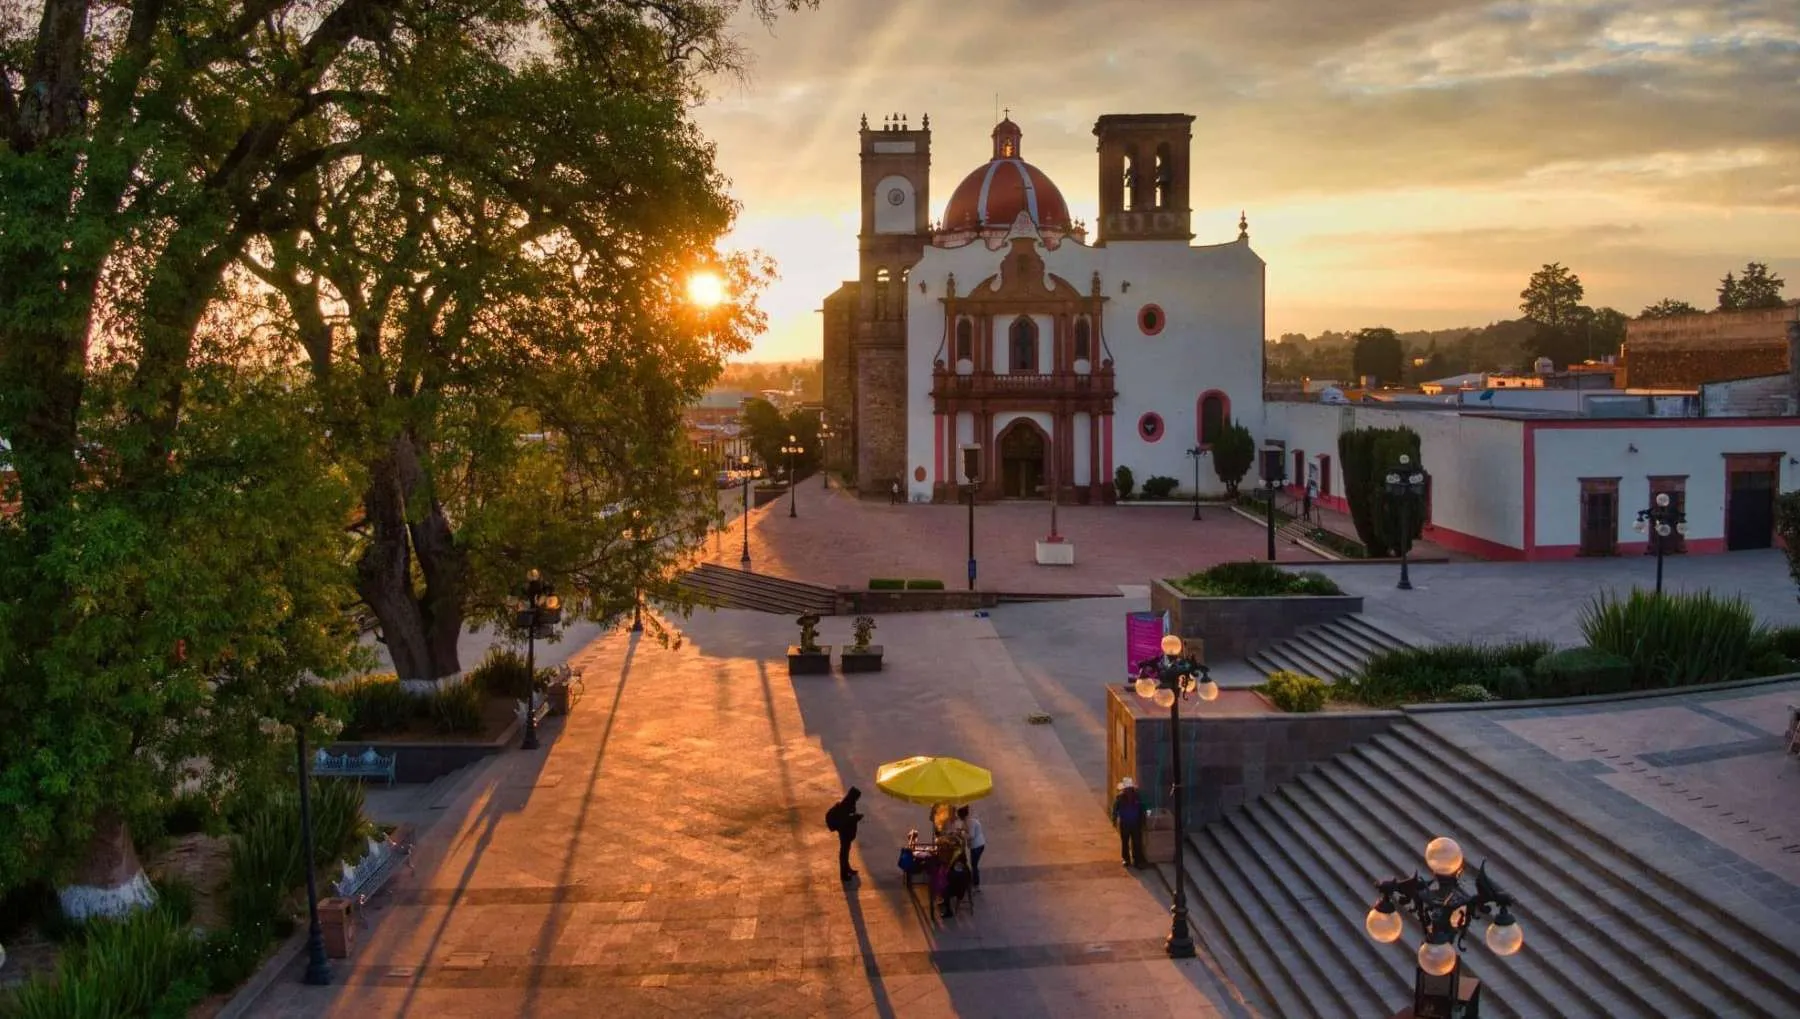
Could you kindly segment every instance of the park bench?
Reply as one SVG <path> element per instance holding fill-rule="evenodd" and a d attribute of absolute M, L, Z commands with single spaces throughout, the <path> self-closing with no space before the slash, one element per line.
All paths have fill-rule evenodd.
<path fill-rule="evenodd" d="M 331 885 L 333 894 L 349 901 L 359 908 L 366 903 L 367 895 L 380 888 L 390 873 L 402 863 L 411 866 L 412 843 L 399 841 L 400 834 L 411 829 L 401 829 L 380 842 L 371 841 L 369 854 L 354 867 L 346 866 L 342 877 Z"/>
<path fill-rule="evenodd" d="M 359 754 L 353 753 L 333 754 L 321 747 L 314 756 L 312 775 L 319 777 L 346 778 L 384 778 L 389 786 L 393 785 L 396 775 L 397 753 L 382 755 L 371 746 Z"/>

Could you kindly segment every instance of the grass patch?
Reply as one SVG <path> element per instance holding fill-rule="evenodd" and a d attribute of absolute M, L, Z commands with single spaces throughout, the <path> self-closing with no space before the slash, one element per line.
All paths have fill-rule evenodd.
<path fill-rule="evenodd" d="M 1350 698 L 1377 708 L 1450 699 L 1452 689 L 1474 685 L 1505 700 L 1531 696 L 1531 670 L 1541 658 L 1555 650 L 1554 646 L 1544 641 L 1525 641 L 1502 644 L 1461 643 L 1389 650 L 1373 656 L 1358 675 L 1339 684 Z M 1469 699 L 1470 690 L 1458 690 L 1457 700 Z"/>

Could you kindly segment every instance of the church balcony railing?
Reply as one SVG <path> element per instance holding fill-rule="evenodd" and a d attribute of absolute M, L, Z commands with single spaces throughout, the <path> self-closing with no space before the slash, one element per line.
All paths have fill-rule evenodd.
<path fill-rule="evenodd" d="M 934 395 L 952 397 L 974 397 L 1017 394 L 1045 395 L 1066 394 L 1092 395 L 1112 393 L 1114 378 L 1110 367 L 1093 373 L 1056 372 L 1052 373 L 982 373 L 960 374 L 940 369 L 934 373 Z"/>

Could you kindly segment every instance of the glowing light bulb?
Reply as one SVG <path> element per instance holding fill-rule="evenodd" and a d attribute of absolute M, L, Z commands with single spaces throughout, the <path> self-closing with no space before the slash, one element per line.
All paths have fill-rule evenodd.
<path fill-rule="evenodd" d="M 1159 707 L 1168 708 L 1175 704 L 1176 696 L 1173 690 L 1164 687 L 1156 690 L 1154 696 L 1154 701 Z"/>
<path fill-rule="evenodd" d="M 1462 869 L 1464 858 L 1463 852 L 1457 842 L 1447 837 L 1433 838 L 1426 848 L 1425 857 L 1428 866 L 1434 874 L 1441 877 L 1455 875 Z"/>
<path fill-rule="evenodd" d="M 1171 657 L 1179 655 L 1183 648 L 1183 640 L 1176 634 L 1165 634 L 1160 640 L 1160 649 L 1163 654 Z"/>
<path fill-rule="evenodd" d="M 1420 946 L 1417 956 L 1419 968 L 1426 973 L 1435 976 L 1442 976 L 1448 974 L 1456 967 L 1457 953 L 1454 947 L 1447 943 L 1436 943 L 1428 941 Z"/>
<path fill-rule="evenodd" d="M 1151 679 L 1140 677 L 1135 681 L 1135 692 L 1142 698 L 1149 699 L 1153 697 L 1157 691 L 1157 682 Z"/>
<path fill-rule="evenodd" d="M 1380 906 L 1370 909 L 1365 919 L 1365 927 L 1369 935 L 1376 941 L 1384 944 L 1397 941 L 1402 934 L 1403 926 L 1401 918 L 1391 905 L 1384 913 Z"/>
<path fill-rule="evenodd" d="M 1196 686 L 1196 693 L 1199 699 L 1207 702 L 1214 701 L 1219 697 L 1220 689 L 1217 683 L 1207 677 Z"/>
<path fill-rule="evenodd" d="M 1666 493 L 1658 493 L 1655 498 L 1655 504 L 1659 507 L 1667 507 L 1670 503 L 1670 496 Z"/>
<path fill-rule="evenodd" d="M 1488 947 L 1495 955 L 1503 957 L 1515 954 L 1522 948 L 1523 936 L 1522 928 L 1516 921 L 1508 922 L 1499 919 L 1487 928 L 1484 939 Z"/>

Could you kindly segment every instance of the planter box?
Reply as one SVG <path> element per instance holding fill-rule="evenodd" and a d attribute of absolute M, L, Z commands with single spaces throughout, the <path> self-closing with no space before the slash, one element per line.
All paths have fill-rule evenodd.
<path fill-rule="evenodd" d="M 1195 597 L 1185 595 L 1164 580 L 1154 580 L 1151 586 L 1151 610 L 1158 613 L 1169 612 L 1171 631 L 1185 639 L 1203 640 L 1204 660 L 1214 662 L 1244 657 L 1294 635 L 1301 628 L 1362 612 L 1363 600 L 1360 596 L 1321 596 L 1299 595 L 1262 597 Z"/>
<path fill-rule="evenodd" d="M 799 646 L 789 646 L 787 653 L 789 675 L 829 675 L 831 671 L 831 646 L 821 645 L 819 652 L 803 652 Z"/>
<path fill-rule="evenodd" d="M 841 653 L 841 661 L 843 672 L 847 673 L 870 672 L 881 671 L 884 647 L 880 645 L 872 645 L 865 650 L 859 651 L 846 646 Z"/>
<path fill-rule="evenodd" d="M 1036 544 L 1036 562 L 1040 565 L 1054 565 L 1071 566 L 1075 565 L 1075 546 L 1066 540 L 1056 541 L 1039 540 Z"/>

